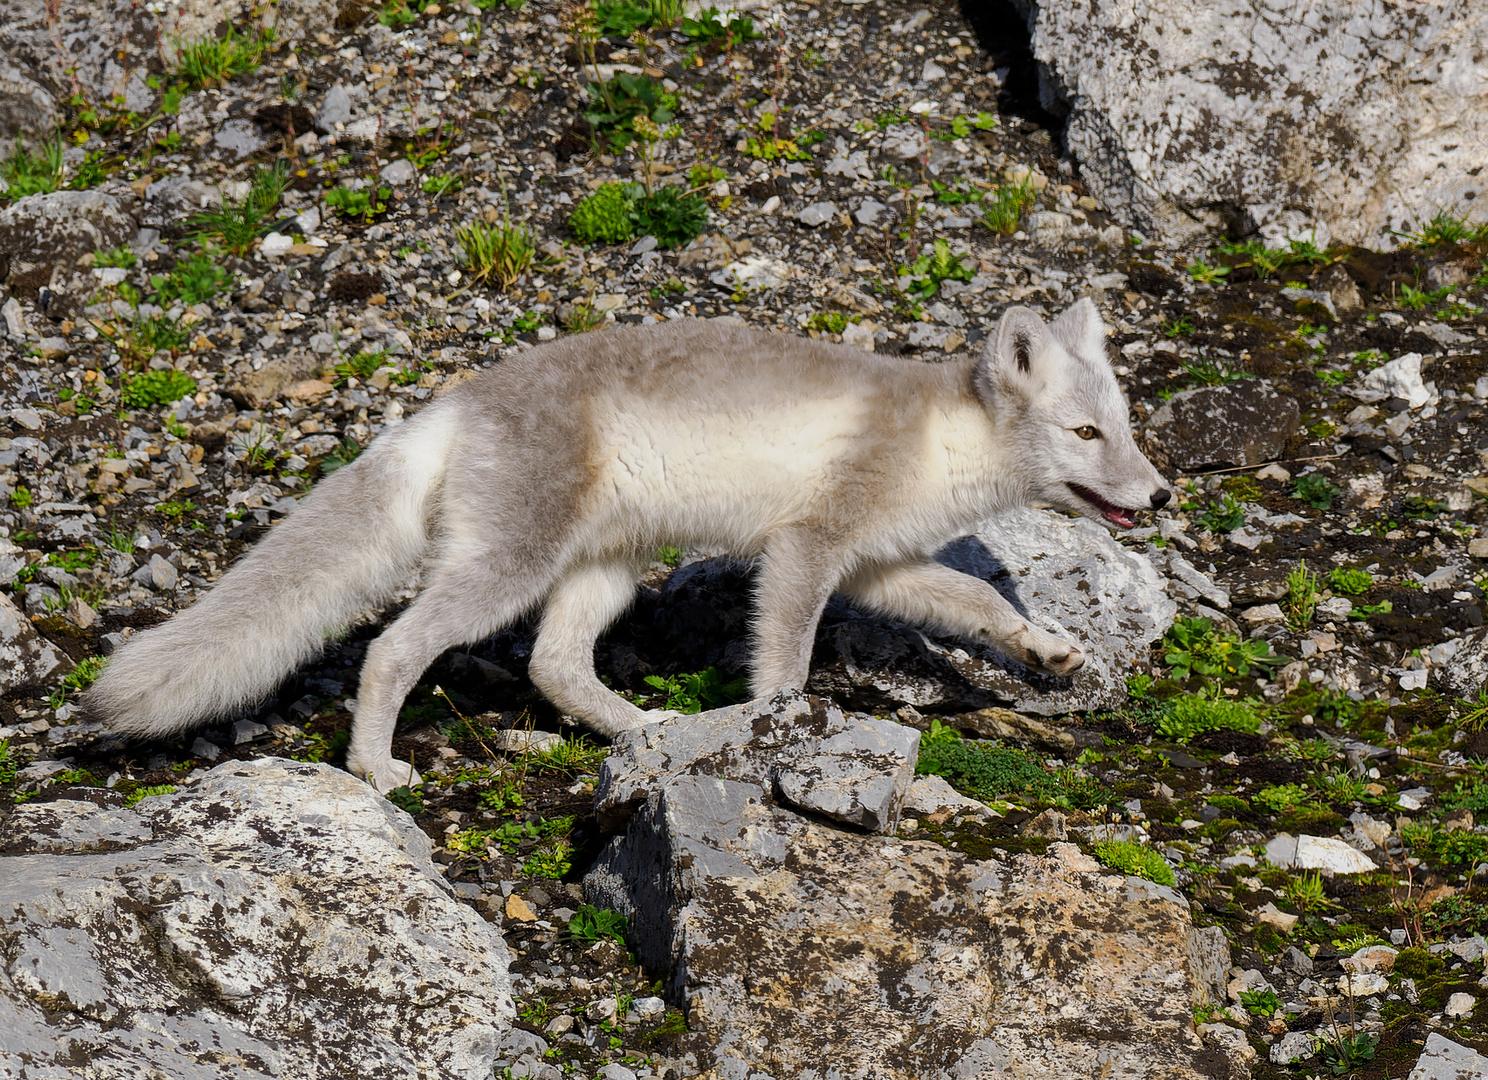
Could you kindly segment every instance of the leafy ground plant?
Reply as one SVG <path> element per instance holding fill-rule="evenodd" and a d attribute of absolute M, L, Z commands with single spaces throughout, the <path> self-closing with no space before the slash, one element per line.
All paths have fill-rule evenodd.
<path fill-rule="evenodd" d="M 1237 634 L 1219 632 L 1211 619 L 1200 617 L 1177 619 L 1165 636 L 1166 651 L 1164 661 L 1172 670 L 1172 678 L 1185 682 L 1192 674 L 1221 679 L 1247 676 L 1254 670 L 1267 671 L 1279 665 L 1283 659 L 1273 653 L 1268 642 L 1257 639 L 1241 639 Z"/>
<path fill-rule="evenodd" d="M 756 31 L 750 18 L 734 14 L 725 19 L 717 7 L 710 7 L 699 12 L 697 18 L 684 18 L 681 23 L 682 33 L 692 40 L 706 44 L 715 44 L 723 51 L 728 51 L 737 43 L 758 39 L 761 35 Z"/>
<path fill-rule="evenodd" d="M 138 786 L 125 797 L 125 807 L 133 807 L 145 798 L 171 794 L 175 793 L 178 789 L 175 785 L 167 784 Z"/>
<path fill-rule="evenodd" d="M 628 920 L 618 912 L 585 904 L 578 909 L 568 923 L 567 934 L 573 940 L 589 943 L 605 940 L 611 940 L 624 945 L 628 931 Z"/>
<path fill-rule="evenodd" d="M 703 232 L 707 224 L 709 212 L 706 200 L 698 194 L 687 194 L 678 186 L 663 186 L 637 200 L 633 211 L 637 233 L 654 237 L 661 249 L 672 249 L 689 243 Z"/>
<path fill-rule="evenodd" d="M 899 273 L 910 277 L 910 283 L 906 291 L 923 299 L 928 299 L 939 291 L 943 282 L 948 280 L 971 281 L 974 275 L 973 269 L 962 262 L 966 254 L 959 255 L 953 254 L 947 241 L 937 238 L 931 250 L 920 255 L 912 267 L 899 267 Z"/>
<path fill-rule="evenodd" d="M 324 196 L 326 205 L 343 218 L 369 223 L 377 217 L 387 212 L 392 190 L 389 185 L 373 183 L 355 190 L 344 185 L 329 189 Z"/>
<path fill-rule="evenodd" d="M 633 236 L 635 224 L 631 216 L 632 207 L 644 190 L 641 185 L 609 181 L 578 203 L 570 216 L 568 225 L 574 237 L 582 242 L 612 244 L 624 242 Z"/>
<path fill-rule="evenodd" d="M 589 82 L 590 104 L 584 115 L 594 132 L 603 137 L 616 149 L 627 148 L 637 137 L 633 121 L 638 117 L 645 117 L 659 128 L 666 128 L 673 120 L 678 101 L 676 96 L 665 91 L 660 84 L 648 76 L 619 72 L 610 80 Z"/>
<path fill-rule="evenodd" d="M 1145 879 L 1161 885 L 1172 886 L 1177 882 L 1173 869 L 1161 855 L 1153 849 L 1131 841 L 1111 840 L 1095 842 L 1092 846 L 1092 852 L 1102 864 L 1127 874 Z"/>
<path fill-rule="evenodd" d="M 145 316 L 136 308 L 132 320 L 126 323 L 117 318 L 108 324 L 93 324 L 119 351 L 126 363 L 141 363 L 162 352 L 174 352 L 184 347 L 189 340 L 189 332 L 179 321 L 163 314 Z"/>
<path fill-rule="evenodd" d="M 1299 476 L 1294 482 L 1293 497 L 1319 510 L 1325 511 L 1331 508 L 1333 500 L 1341 493 L 1341 489 L 1321 473 L 1314 472 Z"/>
<path fill-rule="evenodd" d="M 611 244 L 625 242 L 637 234 L 654 236 L 660 248 L 669 249 L 684 245 L 699 236 L 707 224 L 709 210 L 706 200 L 698 194 L 685 192 L 678 186 L 661 186 L 648 196 L 641 184 L 612 182 L 603 185 L 578 204 L 569 219 L 569 227 L 575 238 L 583 242 Z"/>
<path fill-rule="evenodd" d="M 228 287 L 232 280 L 232 274 L 214 261 L 207 253 L 199 252 L 179 262 L 167 275 L 151 275 L 150 284 L 155 291 L 152 302 L 165 306 L 178 299 L 182 304 L 193 305 L 209 301 Z"/>
<path fill-rule="evenodd" d="M 1329 572 L 1327 579 L 1330 586 L 1335 592 L 1348 596 L 1359 596 L 1369 591 L 1374 585 L 1373 575 L 1368 571 L 1362 569 L 1337 567 Z"/>
<path fill-rule="evenodd" d="M 122 403 L 131 408 L 144 408 L 174 402 L 194 392 L 196 388 L 196 381 L 181 371 L 169 369 L 147 371 L 128 379 L 121 395 Z"/>
<path fill-rule="evenodd" d="M 663 707 L 685 714 L 695 714 L 706 709 L 719 708 L 748 698 L 748 681 L 744 679 L 726 681 L 716 668 L 709 667 L 695 673 L 664 677 L 652 675 L 645 678 L 645 682 L 665 698 Z"/>
<path fill-rule="evenodd" d="M 1196 523 L 1201 527 L 1213 533 L 1228 533 L 1240 527 L 1244 521 L 1244 511 L 1243 504 L 1228 492 L 1222 492 L 1217 498 L 1211 499 L 1206 507 L 1196 518 Z"/>

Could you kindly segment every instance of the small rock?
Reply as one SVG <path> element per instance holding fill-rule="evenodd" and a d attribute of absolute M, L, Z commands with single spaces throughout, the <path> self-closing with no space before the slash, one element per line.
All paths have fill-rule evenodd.
<path fill-rule="evenodd" d="M 496 749 L 510 753 L 538 753 L 562 745 L 563 737 L 554 733 L 541 731 L 509 730 L 500 730 L 489 740 Z"/>
<path fill-rule="evenodd" d="M 18 300 L 12 296 L 0 308 L 0 316 L 4 319 L 7 335 L 16 340 L 24 340 L 30 335 L 23 310 Z"/>
<path fill-rule="evenodd" d="M 336 130 L 336 125 L 349 123 L 352 118 L 352 99 L 346 88 L 340 83 L 329 89 L 315 118 L 315 126 L 321 133 L 328 134 Z"/>
<path fill-rule="evenodd" d="M 131 575 L 132 579 L 140 584 L 158 591 L 170 591 L 176 588 L 179 576 L 177 569 L 158 553 L 153 553 L 148 563 L 138 569 Z"/>
<path fill-rule="evenodd" d="M 1289 946 L 1281 958 L 1281 966 L 1285 969 L 1301 976 L 1308 976 L 1312 974 L 1314 969 L 1314 962 L 1310 957 L 1295 946 Z"/>
<path fill-rule="evenodd" d="M 1289 1032 L 1270 1047 L 1270 1061 L 1274 1064 L 1284 1065 L 1309 1061 L 1316 1055 L 1316 1044 L 1312 1035 L 1302 1032 Z"/>
<path fill-rule="evenodd" d="M 596 1080 L 636 1080 L 636 1074 L 630 1069 L 618 1063 L 610 1062 L 596 1072 Z"/>
<path fill-rule="evenodd" d="M 214 743 L 202 737 L 197 737 L 192 744 L 191 751 L 192 755 L 209 761 L 215 761 L 222 755 L 222 750 Z"/>
<path fill-rule="evenodd" d="M 1360 973 L 1387 973 L 1393 970 L 1398 950 L 1384 945 L 1375 945 L 1363 947 L 1340 963 L 1344 970 Z"/>
<path fill-rule="evenodd" d="M 1449 997 L 1444 1010 L 1446 1016 L 1455 1019 L 1465 1018 L 1471 1015 L 1475 1008 L 1476 1000 L 1472 995 L 1464 992 L 1456 992 Z"/>
<path fill-rule="evenodd" d="M 1449 943 L 1448 950 L 1465 961 L 1471 963 L 1475 963 L 1483 959 L 1485 952 L 1488 952 L 1488 939 L 1481 935 L 1476 935 L 1466 939 Z"/>
<path fill-rule="evenodd" d="M 1276 392 L 1260 380 L 1247 379 L 1220 385 L 1181 391 L 1154 412 L 1146 427 L 1146 434 L 1175 467 L 1186 470 L 1254 466 L 1281 456 L 1286 440 L 1297 430 L 1301 414 L 1297 400 Z"/>
<path fill-rule="evenodd" d="M 861 225 L 874 225 L 882 213 L 887 210 L 887 206 L 869 197 L 863 201 L 854 213 L 854 217 Z"/>
<path fill-rule="evenodd" d="M 291 237 L 271 230 L 260 242 L 260 253 L 266 258 L 280 258 L 288 253 L 294 242 Z"/>
<path fill-rule="evenodd" d="M 1066 816 L 1053 808 L 1048 808 L 1025 823 L 1020 830 L 1021 835 L 1046 838 L 1062 842 L 1067 839 Z"/>
<path fill-rule="evenodd" d="M 1337 984 L 1340 992 L 1346 994 L 1352 993 L 1355 999 L 1388 992 L 1389 980 L 1385 975 L 1374 973 L 1353 973 L 1339 979 Z"/>
<path fill-rule="evenodd" d="M 0 693 L 43 684 L 57 671 L 71 666 L 60 652 L 38 633 L 32 624 L 7 596 L 0 594 Z"/>
<path fill-rule="evenodd" d="M 1405 399 L 1411 409 L 1420 408 L 1430 400 L 1431 393 L 1424 384 L 1421 375 L 1422 356 L 1418 353 L 1409 353 L 1384 364 L 1363 376 L 1358 387 L 1354 389 L 1353 396 L 1362 401 L 1372 403 L 1394 397 Z"/>
<path fill-rule="evenodd" d="M 565 1013 L 555 1017 L 546 1025 L 544 1030 L 546 1034 L 558 1036 L 566 1033 L 573 1029 L 576 1019 L 571 1015 Z"/>
<path fill-rule="evenodd" d="M 613 997 L 605 997 L 592 1002 L 585 1010 L 585 1018 L 594 1023 L 606 1023 L 615 1019 L 618 1011 L 617 1000 Z"/>
<path fill-rule="evenodd" d="M 417 170 L 413 164 L 405 158 L 400 158 L 392 161 L 380 171 L 379 176 L 385 182 L 395 187 L 405 186 L 414 182 L 417 178 Z"/>
<path fill-rule="evenodd" d="M 837 208 L 833 203 L 824 201 L 811 204 L 798 213 L 798 220 L 809 227 L 814 227 L 833 221 L 838 213 Z"/>
<path fill-rule="evenodd" d="M 507 899 L 505 907 L 506 919 L 518 922 L 535 922 L 538 916 L 523 898 L 513 892 Z"/>
<path fill-rule="evenodd" d="M 1266 845 L 1266 858 L 1280 869 L 1314 869 L 1343 874 L 1371 873 L 1379 868 L 1366 856 L 1340 839 L 1303 835 L 1295 837 L 1282 832 Z"/>
<path fill-rule="evenodd" d="M 643 1020 L 662 1015 L 666 1010 L 666 1003 L 661 997 L 653 996 L 648 996 L 634 1000 L 631 1006 L 630 1015 L 638 1019 Z"/>
<path fill-rule="evenodd" d="M 1260 605 L 1246 609 L 1241 614 L 1241 619 L 1246 623 L 1253 626 L 1275 623 L 1284 621 L 1285 616 L 1278 604 L 1273 603 Z"/>
<path fill-rule="evenodd" d="M 244 719 L 234 723 L 232 732 L 235 745 L 242 745 L 253 741 L 269 733 L 269 727 L 255 721 Z"/>
<path fill-rule="evenodd" d="M 1290 933 L 1300 916 L 1280 911 L 1273 902 L 1268 902 L 1257 911 L 1256 916 L 1258 922 L 1272 925 L 1284 933 Z"/>

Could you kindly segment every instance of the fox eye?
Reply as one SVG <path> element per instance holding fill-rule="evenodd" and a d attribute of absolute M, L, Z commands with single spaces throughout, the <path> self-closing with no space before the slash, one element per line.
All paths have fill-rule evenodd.
<path fill-rule="evenodd" d="M 1094 426 L 1087 425 L 1074 429 L 1075 433 L 1083 440 L 1089 441 L 1090 440 L 1102 438 L 1101 432 Z"/>

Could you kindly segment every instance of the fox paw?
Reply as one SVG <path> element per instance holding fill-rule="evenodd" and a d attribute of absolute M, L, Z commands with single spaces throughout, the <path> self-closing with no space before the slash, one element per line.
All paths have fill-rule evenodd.
<path fill-rule="evenodd" d="M 368 766 L 348 765 L 353 772 L 364 779 L 381 795 L 401 787 L 413 788 L 423 783 L 422 777 L 410 763 L 405 761 L 397 761 L 389 758 L 384 761 Z"/>
<path fill-rule="evenodd" d="M 1078 645 L 1035 627 L 1025 626 L 1012 638 L 1010 653 L 1026 666 L 1043 673 L 1063 677 L 1071 676 L 1085 664 L 1085 655 Z"/>

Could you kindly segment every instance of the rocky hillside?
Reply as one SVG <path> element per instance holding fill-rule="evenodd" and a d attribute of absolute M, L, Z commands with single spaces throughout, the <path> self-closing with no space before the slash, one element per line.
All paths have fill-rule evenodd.
<path fill-rule="evenodd" d="M 1207 940 L 1170 994 L 1059 967 L 1075 994 L 1136 995 L 1194 1076 L 1405 1076 L 1488 1068 L 1485 993 L 1488 711 L 1488 232 L 1460 204 L 1415 206 L 1407 224 L 1360 247 L 1281 224 L 1175 241 L 1139 232 L 1127 207 L 1102 205 L 1039 95 L 1029 42 L 977 11 L 985 40 L 949 5 L 781 3 L 746 14 L 671 10 L 669 3 L 391 0 L 262 17 L 206 5 L 168 25 L 151 4 L 94 24 L 23 3 L 0 17 L 8 83 L 0 123 L 29 133 L 0 165 L 0 809 L 14 854 L 50 851 L 48 803 L 86 802 L 133 821 L 141 798 L 178 794 L 151 819 L 163 836 L 208 768 L 262 757 L 341 763 L 365 645 L 395 612 L 370 612 L 260 709 L 163 744 L 127 744 L 80 715 L 76 700 L 120 641 L 192 602 L 315 484 L 447 387 L 554 337 L 684 317 L 727 319 L 930 363 L 968 354 L 1013 303 L 1051 317 L 1082 295 L 1097 299 L 1141 441 L 1179 496 L 1153 520 L 1120 536 L 1040 510 L 951 547 L 944 561 L 998 583 L 1088 642 L 1091 670 L 1069 683 L 1040 680 L 994 652 L 871 618 L 835 600 L 821 626 L 809 689 L 863 721 L 920 729 L 919 782 L 950 781 L 889 813 L 872 843 L 809 816 L 760 823 L 812 853 L 814 879 L 842 888 L 899 860 L 977 909 L 976 866 L 997 866 L 1006 905 L 1030 882 L 1110 916 L 1110 940 L 1156 919 L 1176 950 Z M 740 1004 L 754 976 L 720 963 L 706 995 L 622 914 L 624 889 L 585 877 L 625 821 L 594 814 L 604 748 L 575 737 L 526 680 L 530 627 L 444 656 L 409 697 L 395 747 L 429 782 L 391 795 L 431 840 L 430 874 L 506 932 L 516 1023 L 459 1075 L 713 1076 L 728 1047 L 769 1044 L 770 1024 Z M 600 643 L 597 666 L 612 687 L 648 707 L 711 711 L 743 696 L 750 570 L 698 552 L 662 548 L 635 609 Z M 1030 1025 L 1048 1005 L 991 978 L 983 1002 L 954 998 L 956 1052 L 994 1076 L 998 994 Z M 1121 914 L 1116 868 L 1156 907 Z M 1094 1036 L 1033 1027 L 1050 1048 Z M 107 1021 L 71 996 L 80 1024 Z"/>

